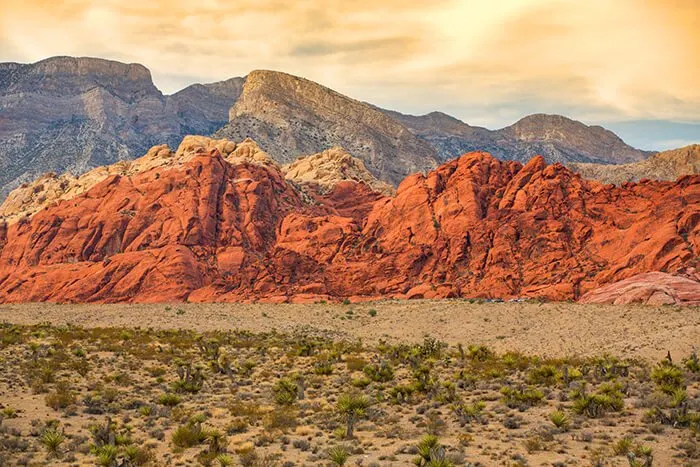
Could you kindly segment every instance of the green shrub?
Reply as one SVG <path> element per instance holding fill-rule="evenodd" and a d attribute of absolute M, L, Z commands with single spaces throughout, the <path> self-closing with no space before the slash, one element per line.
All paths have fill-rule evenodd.
<path fill-rule="evenodd" d="M 186 424 L 179 427 L 172 433 L 172 441 L 174 445 L 178 447 L 187 448 L 201 444 L 207 439 L 207 435 L 206 431 L 202 429 L 201 422 L 198 420 L 189 420 Z"/>
<path fill-rule="evenodd" d="M 531 407 L 540 403 L 544 397 L 544 394 L 540 390 L 533 388 L 520 388 L 518 389 L 510 387 L 501 387 L 502 400 L 504 404 L 510 408 L 524 408 Z"/>
<path fill-rule="evenodd" d="M 386 382 L 390 381 L 394 379 L 394 370 L 392 366 L 388 363 L 383 361 L 379 364 L 372 364 L 365 366 L 363 370 L 366 375 L 373 381 L 378 382 Z"/>
<path fill-rule="evenodd" d="M 568 417 L 563 411 L 556 410 L 551 413 L 549 417 L 553 424 L 558 428 L 564 430 L 568 430 L 570 425 L 570 421 Z"/>
<path fill-rule="evenodd" d="M 176 406 L 181 403 L 181 398 L 179 395 L 172 393 L 162 393 L 158 398 L 158 403 L 165 406 L 172 407 Z"/>
<path fill-rule="evenodd" d="M 290 379 L 286 378 L 285 379 L 281 379 L 273 386 L 273 391 L 275 402 L 280 405 L 293 405 L 296 401 L 298 393 L 298 385 Z"/>
<path fill-rule="evenodd" d="M 657 385 L 661 391 L 669 395 L 674 393 L 678 389 L 684 387 L 684 377 L 681 369 L 673 365 L 665 363 L 658 366 L 652 371 L 651 376 L 652 379 Z"/>
<path fill-rule="evenodd" d="M 75 403 L 76 398 L 66 382 L 59 382 L 56 386 L 55 390 L 47 395 L 45 399 L 47 405 L 53 409 L 56 410 L 65 408 Z"/>
<path fill-rule="evenodd" d="M 552 386 L 556 384 L 557 378 L 561 375 L 553 365 L 545 365 L 538 367 L 531 370 L 528 376 L 528 381 L 530 384 Z"/>

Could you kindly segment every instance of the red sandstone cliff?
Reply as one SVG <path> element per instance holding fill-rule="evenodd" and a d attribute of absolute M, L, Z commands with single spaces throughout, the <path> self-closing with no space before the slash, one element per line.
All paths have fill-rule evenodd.
<path fill-rule="evenodd" d="M 560 165 L 546 166 L 539 156 L 525 165 L 499 161 L 484 153 L 469 153 L 427 174 L 406 177 L 393 198 L 374 193 L 363 183 L 343 182 L 327 193 L 302 193 L 273 165 L 227 162 L 216 150 L 171 168 L 156 168 L 130 176 L 114 175 L 75 198 L 58 202 L 28 219 L 0 229 L 0 302 L 41 301 L 175 301 L 313 300 L 330 297 L 427 297 L 474 296 L 493 297 L 540 296 L 552 299 L 575 299 L 594 288 L 652 270 L 693 276 L 700 267 L 700 176 L 687 176 L 675 182 L 646 182 L 615 187 L 585 180 Z"/>

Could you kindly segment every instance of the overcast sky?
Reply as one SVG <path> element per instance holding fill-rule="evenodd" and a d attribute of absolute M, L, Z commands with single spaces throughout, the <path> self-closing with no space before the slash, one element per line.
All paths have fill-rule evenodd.
<path fill-rule="evenodd" d="M 279 70 L 306 77 L 356 98 L 408 113 L 421 114 L 437 109 L 473 124 L 494 128 L 505 126 L 531 112 L 559 113 L 590 123 L 601 123 L 619 132 L 629 142 L 652 150 L 700 141 L 700 0 L 301 0 L 202 0 L 194 1 L 172 0 L 129 1 L 121 0 L 0 0 L 0 61 L 32 62 L 54 55 L 93 56 L 140 63 L 151 69 L 157 86 L 168 94 L 194 82 L 211 82 L 245 74 L 259 68 Z"/>

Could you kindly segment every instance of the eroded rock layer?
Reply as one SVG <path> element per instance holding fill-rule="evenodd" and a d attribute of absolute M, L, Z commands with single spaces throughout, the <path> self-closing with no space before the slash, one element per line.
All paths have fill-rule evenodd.
<path fill-rule="evenodd" d="M 502 162 L 485 153 L 469 153 L 425 175 L 411 175 L 401 183 L 394 198 L 380 195 L 361 182 L 345 181 L 310 197 L 287 180 L 278 166 L 241 159 L 232 161 L 217 147 L 195 153 L 180 165 L 157 167 L 133 174 L 112 174 L 83 193 L 50 206 L 29 218 L 0 228 L 0 302 L 41 301 L 106 302 L 129 301 L 309 301 L 332 298 L 369 299 L 379 297 L 417 298 L 466 297 L 545 297 L 551 299 L 577 299 L 588 291 L 652 270 L 690 276 L 698 274 L 700 250 L 700 176 L 687 176 L 675 182 L 646 182 L 615 187 L 585 180 L 558 164 L 547 166 L 539 156 L 526 163 Z"/>

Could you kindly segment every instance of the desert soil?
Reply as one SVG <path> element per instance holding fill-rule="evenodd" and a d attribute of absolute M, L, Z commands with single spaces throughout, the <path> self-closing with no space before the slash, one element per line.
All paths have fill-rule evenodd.
<path fill-rule="evenodd" d="M 699 307 L 584 305 L 569 303 L 537 303 L 531 302 L 473 303 L 463 300 L 427 300 L 395 301 L 391 300 L 354 304 L 277 304 L 84 304 L 68 305 L 44 304 L 0 305 L 0 320 L 15 324 L 71 324 L 87 327 L 135 327 L 159 329 L 188 329 L 200 332 L 237 329 L 258 332 L 306 333 L 334 338 L 352 338 L 374 343 L 384 340 L 391 342 L 420 342 L 426 335 L 454 345 L 463 344 L 485 345 L 499 352 L 515 351 L 530 355 L 550 357 L 594 356 L 608 354 L 623 358 L 640 358 L 654 362 L 666 356 L 667 351 L 677 357 L 688 355 L 695 346 L 700 345 L 700 311 Z M 370 316 L 370 310 L 376 310 L 376 316 Z"/>

